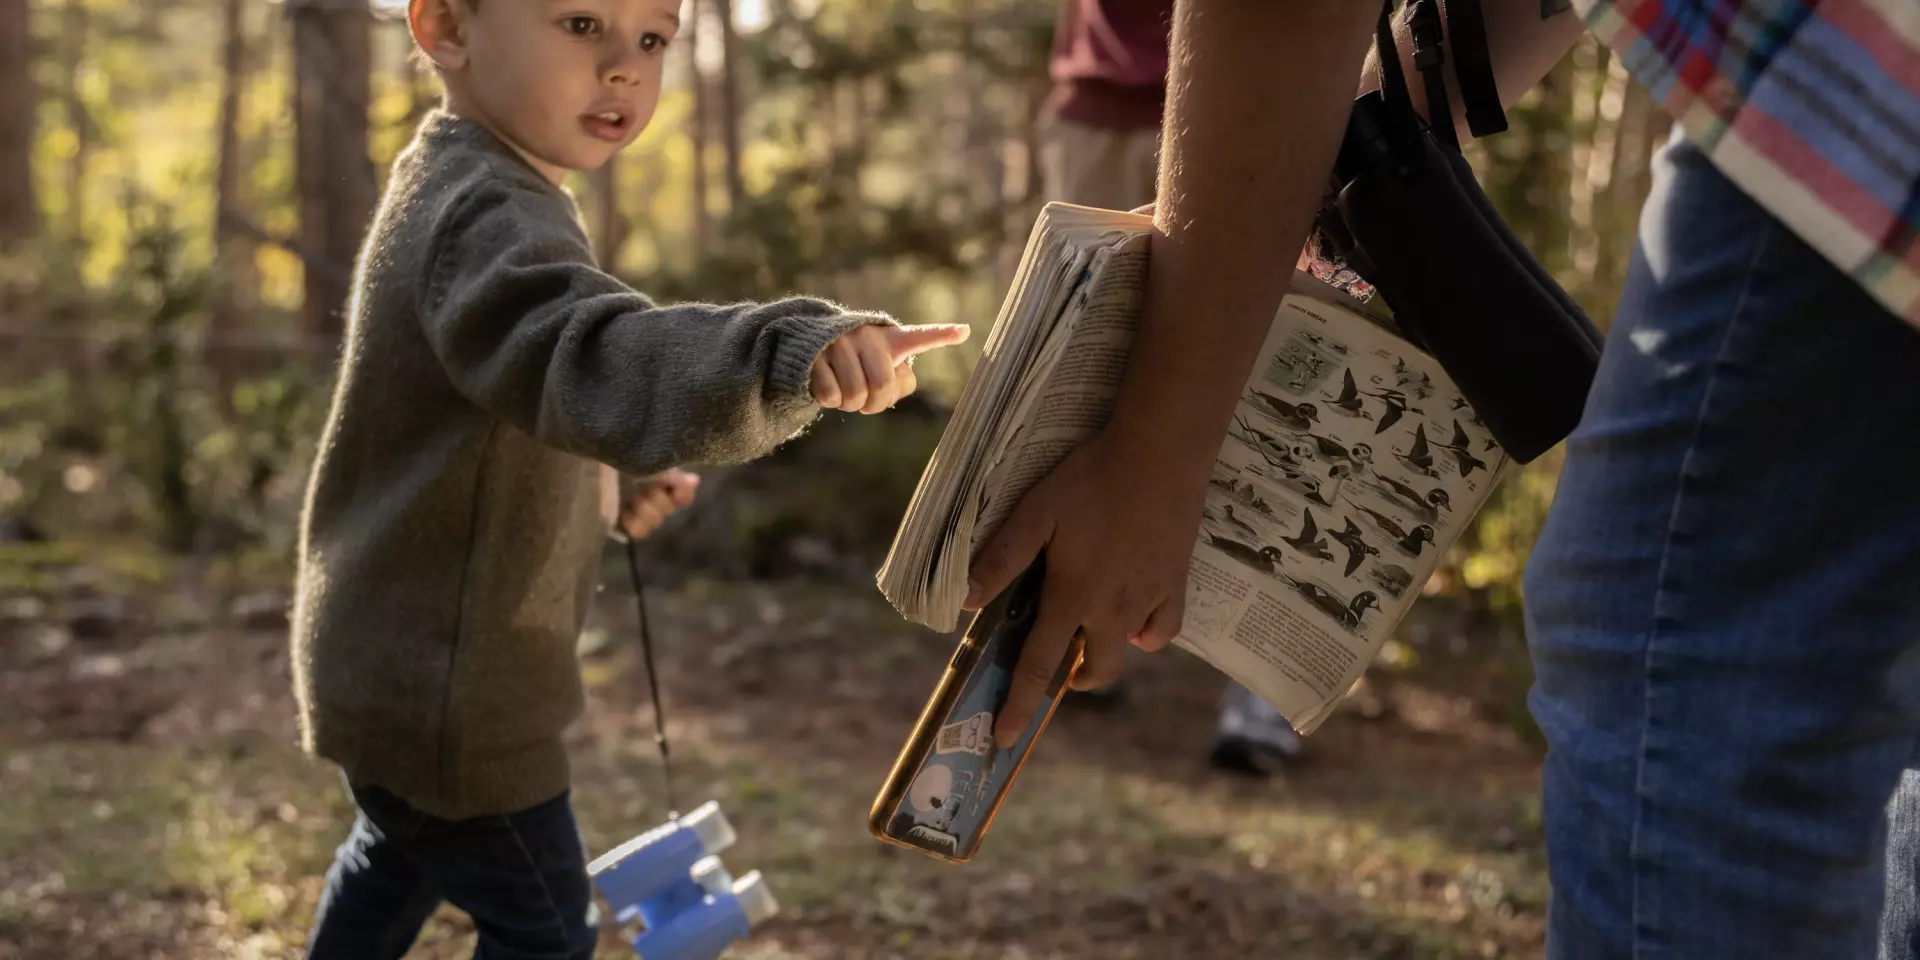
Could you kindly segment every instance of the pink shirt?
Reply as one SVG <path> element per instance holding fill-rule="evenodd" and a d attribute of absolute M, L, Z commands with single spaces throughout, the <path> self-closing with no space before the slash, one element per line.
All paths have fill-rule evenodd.
<path fill-rule="evenodd" d="M 1050 74 L 1055 86 L 1049 105 L 1057 116 L 1078 122 L 1113 128 L 1159 128 L 1165 95 L 1173 0 L 1064 0 L 1052 47 Z"/>

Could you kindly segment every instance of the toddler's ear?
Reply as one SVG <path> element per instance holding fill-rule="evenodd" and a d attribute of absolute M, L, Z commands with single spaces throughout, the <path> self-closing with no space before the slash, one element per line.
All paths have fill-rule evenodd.
<path fill-rule="evenodd" d="M 468 57 L 464 41 L 464 21 L 467 10 L 461 0 L 408 0 L 408 23 L 412 37 L 423 53 L 439 68 L 445 70 L 458 70 L 465 67 Z"/>

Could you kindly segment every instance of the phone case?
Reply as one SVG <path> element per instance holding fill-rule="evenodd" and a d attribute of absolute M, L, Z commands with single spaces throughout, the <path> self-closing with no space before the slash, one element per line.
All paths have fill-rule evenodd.
<path fill-rule="evenodd" d="M 1001 751 L 992 737 L 993 720 L 1004 701 L 1025 641 L 1034 622 L 1045 566 L 1042 558 L 975 616 L 876 798 L 869 816 L 869 830 L 879 839 L 955 863 L 972 859 L 1081 661 L 1081 640 L 1077 633 L 1031 722 L 1013 747 Z"/>

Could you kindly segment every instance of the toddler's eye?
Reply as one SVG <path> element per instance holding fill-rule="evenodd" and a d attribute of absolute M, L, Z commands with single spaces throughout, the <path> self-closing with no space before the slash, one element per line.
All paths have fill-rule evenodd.
<path fill-rule="evenodd" d="M 647 33 L 640 38 L 639 46 L 642 51 L 651 53 L 664 49 L 668 44 L 668 39 L 658 33 Z"/>
<path fill-rule="evenodd" d="M 584 37 L 593 36 L 599 32 L 599 23 L 595 18 L 582 15 L 567 16 L 560 22 L 561 28 L 573 36 Z"/>

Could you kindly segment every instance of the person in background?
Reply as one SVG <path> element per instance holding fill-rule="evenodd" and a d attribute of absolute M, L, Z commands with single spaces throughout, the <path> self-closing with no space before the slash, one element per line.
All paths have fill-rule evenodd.
<path fill-rule="evenodd" d="M 1043 109 L 1040 124 L 1040 168 L 1045 199 L 1105 209 L 1132 210 L 1154 202 L 1174 0 L 1063 0 L 1055 27 L 1050 60 L 1051 93 Z M 1245 687 L 1231 681 L 1222 695 L 1210 763 L 1223 770 L 1262 775 L 1303 753 L 1303 742 L 1284 717 Z M 1124 688 L 1117 682 L 1075 693 L 1076 698 L 1108 706 L 1118 705 Z"/>

